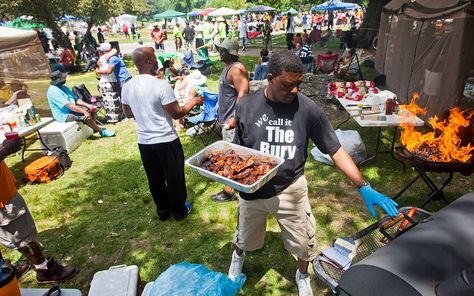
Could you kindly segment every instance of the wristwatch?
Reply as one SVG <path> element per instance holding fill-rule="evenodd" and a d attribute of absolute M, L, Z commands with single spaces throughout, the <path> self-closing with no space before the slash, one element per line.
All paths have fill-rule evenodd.
<path fill-rule="evenodd" d="M 366 180 L 362 180 L 357 186 L 358 190 L 359 189 L 366 186 L 370 186 L 370 183 L 367 181 Z"/>

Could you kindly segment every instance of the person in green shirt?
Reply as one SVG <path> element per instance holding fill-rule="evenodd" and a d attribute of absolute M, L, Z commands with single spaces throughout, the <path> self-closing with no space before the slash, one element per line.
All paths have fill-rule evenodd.
<path fill-rule="evenodd" d="M 212 45 L 212 38 L 213 26 L 208 18 L 203 25 L 202 27 L 203 29 L 203 34 L 204 44 L 209 47 Z"/>
<path fill-rule="evenodd" d="M 227 24 L 225 19 L 221 16 L 220 15 L 217 19 L 218 23 L 218 29 L 219 43 L 222 43 L 225 38 L 226 38 L 227 34 Z"/>
<path fill-rule="evenodd" d="M 180 25 L 177 23 L 173 30 L 173 33 L 175 41 L 175 45 L 176 51 L 180 50 L 182 46 L 182 32 L 180 28 Z"/>
<path fill-rule="evenodd" d="M 272 37 L 271 35 L 272 31 L 272 27 L 269 19 L 267 18 L 265 18 L 265 22 L 264 22 L 262 30 L 263 36 L 263 48 L 269 50 L 267 51 L 271 51 L 272 49 Z"/>

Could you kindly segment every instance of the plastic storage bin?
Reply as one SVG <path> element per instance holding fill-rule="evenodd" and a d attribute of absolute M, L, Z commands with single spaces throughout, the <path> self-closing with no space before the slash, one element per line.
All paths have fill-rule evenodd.
<path fill-rule="evenodd" d="M 88 137 L 92 134 L 92 129 L 86 126 L 81 123 L 73 122 L 69 122 L 61 123 L 55 121 L 40 129 L 39 132 L 44 143 L 46 147 L 41 142 L 42 149 L 52 149 L 55 147 L 61 146 L 70 153 L 80 146 L 83 140 Z"/>
<path fill-rule="evenodd" d="M 95 272 L 88 295 L 89 296 L 139 296 L 141 288 L 140 285 L 140 279 L 138 266 L 134 265 L 129 266 L 123 265 L 111 267 L 107 270 Z"/>

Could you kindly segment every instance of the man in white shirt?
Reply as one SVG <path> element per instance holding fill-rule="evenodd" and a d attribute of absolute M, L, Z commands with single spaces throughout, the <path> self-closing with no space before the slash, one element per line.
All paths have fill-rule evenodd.
<path fill-rule="evenodd" d="M 240 45 L 242 46 L 242 51 L 244 51 L 246 50 L 246 46 L 248 35 L 247 37 L 248 32 L 247 23 L 245 17 L 241 17 L 243 18 L 240 20 L 238 28 L 239 34 Z"/>
<path fill-rule="evenodd" d="M 287 15 L 286 35 L 286 38 L 288 50 L 293 50 L 291 49 L 295 48 L 295 43 L 294 45 L 293 41 L 295 30 L 295 22 L 290 12 L 288 12 Z"/>
<path fill-rule="evenodd" d="M 137 129 L 139 150 L 148 181 L 150 190 L 157 208 L 157 213 L 161 221 L 165 221 L 172 213 L 176 221 L 184 219 L 191 210 L 191 204 L 186 202 L 187 196 L 184 171 L 184 156 L 182 147 L 177 133 L 173 126 L 172 119 L 178 119 L 184 116 L 195 106 L 203 103 L 202 97 L 193 97 L 188 103 L 181 107 L 175 99 L 173 90 L 168 82 L 155 78 L 159 68 L 153 48 L 149 47 L 138 47 L 132 53 L 132 58 L 139 74 L 130 80 L 122 89 L 122 101 L 124 114 L 129 118 L 135 118 Z"/>

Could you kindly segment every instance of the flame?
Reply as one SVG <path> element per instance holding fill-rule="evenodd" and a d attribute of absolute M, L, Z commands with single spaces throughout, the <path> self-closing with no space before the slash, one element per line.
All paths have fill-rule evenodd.
<path fill-rule="evenodd" d="M 425 150 L 436 152 L 430 155 L 429 160 L 437 162 L 469 162 L 471 158 L 471 152 L 474 151 L 474 147 L 470 144 L 461 147 L 461 140 L 458 135 L 459 131 L 461 127 L 468 127 L 470 124 L 470 120 L 474 115 L 474 111 L 467 115 L 457 107 L 450 109 L 450 114 L 448 120 L 441 120 L 436 116 L 429 119 L 429 123 L 434 131 L 424 133 L 416 130 L 414 126 L 407 124 L 402 124 L 403 129 L 400 140 L 407 150 L 411 152 Z M 415 103 L 420 96 L 415 92 L 409 105 L 400 105 L 400 109 L 407 110 L 404 116 L 411 116 L 419 114 L 426 114 L 426 108 L 422 108 Z"/>

